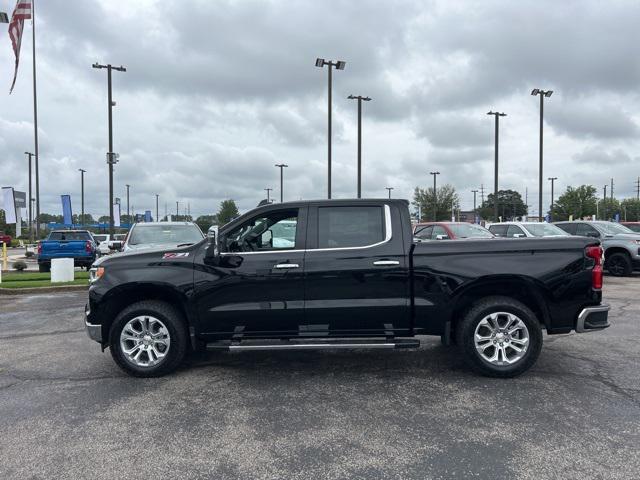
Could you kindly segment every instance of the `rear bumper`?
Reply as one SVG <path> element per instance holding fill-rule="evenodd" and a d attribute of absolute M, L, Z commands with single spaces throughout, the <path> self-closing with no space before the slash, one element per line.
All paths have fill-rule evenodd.
<path fill-rule="evenodd" d="M 599 305 L 601 306 L 587 307 L 582 310 L 577 319 L 575 331 L 578 333 L 582 333 L 590 331 L 599 330 L 609 327 L 610 325 L 608 321 L 608 313 L 610 309 L 609 305 Z"/>
<path fill-rule="evenodd" d="M 85 326 L 87 334 L 89 338 L 97 342 L 102 343 L 102 325 L 89 323 L 90 310 L 89 303 L 85 307 Z"/>

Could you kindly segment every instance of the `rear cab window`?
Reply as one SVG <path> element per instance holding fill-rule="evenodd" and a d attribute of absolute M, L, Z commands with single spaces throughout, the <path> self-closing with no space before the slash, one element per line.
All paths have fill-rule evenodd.
<path fill-rule="evenodd" d="M 365 247 L 384 242 L 387 232 L 385 230 L 385 215 L 383 206 L 331 206 L 331 207 L 318 207 L 318 225 L 317 248 L 342 248 Z"/>
<path fill-rule="evenodd" d="M 87 232 L 81 232 L 67 231 L 69 232 L 61 231 L 53 231 L 49 236 L 48 240 L 59 241 L 91 241 L 92 239 L 91 235 Z"/>

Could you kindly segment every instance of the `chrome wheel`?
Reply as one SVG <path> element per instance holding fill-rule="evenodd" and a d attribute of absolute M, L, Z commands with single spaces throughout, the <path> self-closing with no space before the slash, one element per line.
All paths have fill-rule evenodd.
<path fill-rule="evenodd" d="M 506 312 L 497 312 L 485 316 L 476 327 L 474 337 L 475 347 L 482 359 L 491 364 L 500 366 L 513 365 L 523 358 L 527 350 L 529 342 L 529 332 L 524 322 L 516 315 Z"/>
<path fill-rule="evenodd" d="M 134 365 L 141 367 L 147 367 L 154 366 L 162 362 L 169 350 L 170 346 L 170 335 L 166 326 L 158 319 L 154 317 L 145 315 L 136 317 L 127 322 L 121 332 L 120 339 L 120 345 L 122 352 L 127 360 Z"/>

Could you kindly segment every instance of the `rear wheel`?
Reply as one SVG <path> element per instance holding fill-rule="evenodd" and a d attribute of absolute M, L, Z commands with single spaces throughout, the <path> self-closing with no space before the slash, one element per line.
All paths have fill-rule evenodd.
<path fill-rule="evenodd" d="M 507 378 L 519 375 L 528 370 L 536 361 L 542 348 L 542 333 L 540 325 L 532 311 L 522 303 L 512 298 L 495 296 L 479 301 L 467 313 L 457 328 L 457 340 L 467 363 L 473 370 L 486 376 Z"/>
<path fill-rule="evenodd" d="M 118 315 L 110 330 L 110 346 L 112 357 L 119 367 L 129 374 L 138 377 L 157 377 L 171 372 L 177 368 L 184 358 L 187 348 L 187 334 L 185 325 L 180 315 L 169 305 L 163 302 L 155 301 L 142 301 L 129 306 Z"/>
<path fill-rule="evenodd" d="M 619 252 L 613 254 L 607 258 L 605 263 L 605 267 L 611 275 L 616 276 L 629 276 L 632 272 L 632 263 L 629 255 L 624 253 Z"/>

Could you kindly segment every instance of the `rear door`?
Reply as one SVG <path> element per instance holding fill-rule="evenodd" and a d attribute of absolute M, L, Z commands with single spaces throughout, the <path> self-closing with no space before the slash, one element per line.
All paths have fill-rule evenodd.
<path fill-rule="evenodd" d="M 408 263 L 404 248 L 403 233 L 400 213 L 396 205 L 359 202 L 355 204 L 318 205 L 310 207 L 305 268 L 305 325 L 300 329 L 310 336 L 331 335 L 335 336 L 400 335 L 409 333 L 410 324 Z"/>

